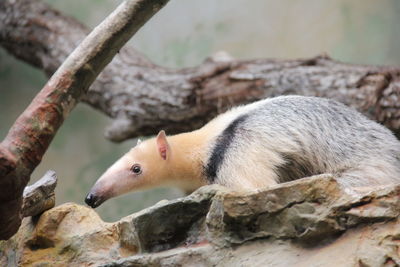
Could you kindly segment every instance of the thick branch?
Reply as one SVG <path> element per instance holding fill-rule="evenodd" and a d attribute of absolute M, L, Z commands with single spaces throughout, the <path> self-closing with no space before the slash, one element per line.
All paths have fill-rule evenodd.
<path fill-rule="evenodd" d="M 352 65 L 334 61 L 325 56 L 308 59 L 290 60 L 274 60 L 270 59 L 246 61 L 232 60 L 225 56 L 218 56 L 209 59 L 198 67 L 178 70 L 173 70 L 156 66 L 132 49 L 123 49 L 93 84 L 84 101 L 113 118 L 114 122 L 107 132 L 107 137 L 115 141 L 120 141 L 130 137 L 153 134 L 162 127 L 171 133 L 189 130 L 199 127 L 215 115 L 231 106 L 252 101 L 266 97 L 284 94 L 296 94 L 322 96 L 336 99 L 354 107 L 368 116 L 384 124 L 399 135 L 400 131 L 400 103 L 399 68 Z M 48 74 L 52 73 L 79 41 L 85 36 L 87 29 L 75 20 L 61 15 L 43 3 L 31 0 L 5 1 L 4 8 L 0 8 L 0 43 L 12 54 L 44 70 Z"/>
<path fill-rule="evenodd" d="M 15 233 L 20 224 L 20 217 L 22 192 L 28 181 L 32 172 L 40 162 L 42 157 L 56 132 L 70 112 L 98 75 L 133 34 L 151 17 L 169 1 L 167 0 L 128 0 L 123 3 L 86 37 L 82 42 L 68 57 L 53 75 L 46 85 L 33 100 L 29 106 L 19 117 L 0 146 L 0 212 L 0 239 L 8 238 Z M 5 0 L 0 3 L 0 9 L 3 10 L 18 1 Z M 2 13 L 3 22 L 4 16 L 9 17 Z"/>

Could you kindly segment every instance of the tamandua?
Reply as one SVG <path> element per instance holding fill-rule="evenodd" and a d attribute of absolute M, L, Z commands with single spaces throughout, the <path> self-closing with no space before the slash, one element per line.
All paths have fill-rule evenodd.
<path fill-rule="evenodd" d="M 298 96 L 280 96 L 259 101 L 232 109 L 218 116 L 198 130 L 167 137 L 164 131 L 160 131 L 156 137 L 142 142 L 134 147 L 111 166 L 97 181 L 85 199 L 88 205 L 95 208 L 108 199 L 129 192 L 159 186 L 176 186 L 189 193 L 206 184 L 219 184 L 240 191 L 266 188 L 272 185 L 314 175 L 328 173 L 337 174 L 342 185 L 348 187 L 362 187 L 400 183 L 400 142 L 389 130 L 339 102 L 322 98 Z"/>

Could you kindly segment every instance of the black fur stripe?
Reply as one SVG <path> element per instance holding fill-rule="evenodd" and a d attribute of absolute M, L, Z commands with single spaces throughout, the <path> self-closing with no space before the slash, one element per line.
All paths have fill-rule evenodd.
<path fill-rule="evenodd" d="M 218 136 L 214 147 L 209 158 L 207 163 L 205 167 L 205 174 L 207 178 L 209 184 L 213 184 L 217 177 L 217 173 L 221 165 L 223 164 L 224 158 L 229 147 L 232 143 L 235 137 L 236 131 L 239 125 L 245 121 L 247 117 L 247 115 L 240 116 L 230 123 L 228 127 Z"/>

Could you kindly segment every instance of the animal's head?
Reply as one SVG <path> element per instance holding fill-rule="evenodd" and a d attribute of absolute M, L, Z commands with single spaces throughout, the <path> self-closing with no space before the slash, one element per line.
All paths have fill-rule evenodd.
<path fill-rule="evenodd" d="M 169 164 L 171 156 L 171 150 L 164 131 L 160 131 L 157 137 L 139 143 L 111 166 L 97 181 L 90 191 L 85 200 L 86 203 L 93 208 L 97 207 L 107 199 L 129 192 L 149 188 L 161 185 L 171 176 L 171 164 Z"/>

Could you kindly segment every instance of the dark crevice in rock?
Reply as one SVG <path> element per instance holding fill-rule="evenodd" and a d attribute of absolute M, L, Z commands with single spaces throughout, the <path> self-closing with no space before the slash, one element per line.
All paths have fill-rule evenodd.
<path fill-rule="evenodd" d="M 372 199 L 371 195 L 363 198 L 358 201 L 351 203 L 348 205 L 344 205 L 340 206 L 337 208 L 337 212 L 343 212 L 351 210 L 353 208 L 357 208 L 365 205 L 371 203 Z"/>
<path fill-rule="evenodd" d="M 200 225 L 204 225 L 204 221 L 210 205 L 209 199 L 207 199 L 197 203 L 193 202 L 175 202 L 174 204 L 166 206 L 162 209 L 159 209 L 148 214 L 144 214 L 136 218 L 135 223 L 137 229 L 142 251 L 145 252 L 157 252 L 166 250 L 189 244 L 194 244 L 204 239 L 202 230 L 196 229 Z"/>
<path fill-rule="evenodd" d="M 45 237 L 43 237 L 39 236 L 32 240 L 30 240 L 27 242 L 27 246 L 28 246 L 30 250 L 35 251 L 35 250 L 44 249 L 52 247 L 54 247 L 54 241 Z"/>

